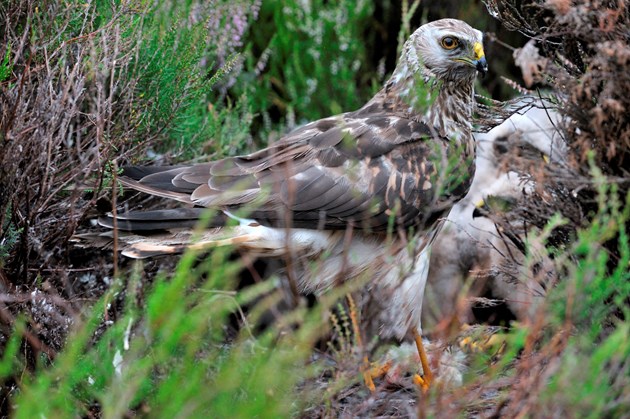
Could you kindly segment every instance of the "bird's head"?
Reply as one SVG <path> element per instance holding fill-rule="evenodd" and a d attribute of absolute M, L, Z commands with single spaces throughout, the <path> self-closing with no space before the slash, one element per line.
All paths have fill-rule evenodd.
<path fill-rule="evenodd" d="M 473 28 L 463 21 L 455 19 L 441 19 L 424 25 L 417 29 L 404 45 L 403 58 L 412 71 L 416 72 L 424 67 L 439 79 L 446 81 L 471 81 L 479 71 L 484 76 L 488 69 L 482 43 L 483 39 L 482 32 Z"/>

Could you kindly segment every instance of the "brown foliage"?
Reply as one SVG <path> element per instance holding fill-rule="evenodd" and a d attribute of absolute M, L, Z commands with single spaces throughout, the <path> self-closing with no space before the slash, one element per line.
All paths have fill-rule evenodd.
<path fill-rule="evenodd" d="M 575 2 L 553 1 L 535 1 L 518 2 L 511 0 L 486 0 L 487 6 L 506 26 L 532 37 L 542 54 L 545 65 L 543 71 L 547 77 L 547 85 L 552 88 L 559 97 L 560 107 L 570 119 L 571 123 L 566 126 L 567 140 L 577 164 L 588 169 L 584 164 L 590 152 L 594 152 L 594 163 L 610 175 L 626 177 L 628 173 L 624 168 L 630 149 L 630 97 L 627 93 L 630 89 L 630 74 L 627 70 L 630 59 L 629 31 L 630 27 L 630 11 L 625 1 L 579 1 Z"/>
<path fill-rule="evenodd" d="M 544 228 L 553 215 L 560 214 L 568 223 L 555 229 L 545 244 L 561 254 L 563 259 L 577 262 L 580 256 L 569 253 L 570 244 L 576 237 L 576 230 L 587 225 L 598 209 L 596 201 L 598 181 L 594 169 L 601 171 L 608 184 L 614 184 L 621 203 L 626 201 L 630 183 L 630 94 L 630 57 L 630 11 L 625 1 L 544 1 L 484 0 L 492 14 L 510 29 L 519 31 L 532 38 L 526 47 L 516 53 L 527 83 L 552 89 L 558 103 L 558 108 L 566 118 L 561 127 L 568 150 L 567 165 L 548 167 L 530 174 L 538 184 L 534 194 L 523 198 L 511 212 L 492 218 L 506 231 L 515 225 Z M 554 335 L 544 337 L 545 318 L 539 317 L 527 337 L 532 342 L 519 357 L 515 376 L 507 386 L 509 393 L 504 402 L 498 405 L 494 414 L 508 416 L 527 415 L 544 417 L 570 415 L 573 407 L 568 400 L 555 399 L 553 406 L 544 396 L 546 387 L 562 365 L 562 359 L 567 357 L 566 348 L 567 337 L 581 325 L 568 323 L 548 331 Z M 613 238 L 605 243 L 610 269 L 614 268 L 619 260 L 619 241 Z M 558 280 L 563 281 L 563 267 L 558 268 Z M 602 326 L 602 335 L 607 336 L 607 328 Z"/>
<path fill-rule="evenodd" d="M 519 31 L 532 38 L 524 48 L 516 51 L 515 56 L 528 83 L 551 88 L 558 101 L 558 109 L 566 117 L 561 127 L 568 149 L 567 166 L 548 168 L 539 173 L 529 173 L 540 185 L 535 195 L 519 203 L 510 215 L 511 219 L 542 228 L 552 215 L 559 214 L 571 222 L 563 228 L 557 229 L 550 239 L 550 244 L 556 247 L 571 240 L 577 228 L 585 226 L 589 219 L 588 215 L 597 210 L 595 202 L 597 180 L 593 179 L 592 168 L 597 167 L 610 182 L 615 182 L 622 203 L 629 191 L 630 123 L 630 73 L 627 69 L 630 62 L 630 11 L 625 1 L 600 1 L 554 2 L 533 0 L 525 2 L 509 0 L 486 0 L 487 8 L 508 28 Z M 619 255 L 614 246 L 609 249 L 612 256 Z"/>
<path fill-rule="evenodd" d="M 0 332 L 9 337 L 17 313 L 26 314 L 29 326 L 23 334 L 33 360 L 42 351 L 51 359 L 64 344 L 66 333 L 85 302 L 97 299 L 109 285 L 106 280 L 98 281 L 92 273 L 111 269 L 111 263 L 97 253 L 77 255 L 67 241 L 82 221 L 94 215 L 97 200 L 107 192 L 104 187 L 111 184 L 109 163 L 114 156 L 123 156 L 135 147 L 128 143 L 136 128 L 130 124 L 134 95 L 134 79 L 124 77 L 133 59 L 116 23 L 123 14 L 123 8 L 115 9 L 108 24 L 97 23 L 89 8 L 77 11 L 72 3 L 23 1 L 0 4 L 0 57 L 8 56 L 8 73 L 0 82 L 0 244 L 7 245 L 6 239 L 18 232 L 17 241 L 4 249 L 9 255 L 0 260 Z M 79 20 L 80 26 L 72 27 Z"/>
<path fill-rule="evenodd" d="M 67 240 L 74 232 L 78 223 L 95 204 L 105 180 L 107 162 L 116 154 L 125 153 L 127 139 L 131 137 L 135 128 L 129 124 L 128 114 L 132 111 L 134 81 L 123 78 L 132 58 L 122 44 L 123 40 L 115 23 L 122 10 L 117 10 L 109 23 L 97 29 L 93 14 L 86 12 L 82 28 L 69 28 L 78 11 L 54 2 L 37 6 L 35 2 L 23 1 L 1 9 L 0 44 L 9 49 L 11 73 L 0 85 L 0 209 L 0 237 L 4 237 L 9 225 L 24 227 L 21 239 L 7 269 L 23 280 L 30 278 L 39 270 L 51 267 L 52 260 L 67 256 Z M 58 22 L 61 26 L 53 31 L 43 26 L 42 22 Z M 87 189 L 96 191 L 86 200 L 80 199 Z"/>

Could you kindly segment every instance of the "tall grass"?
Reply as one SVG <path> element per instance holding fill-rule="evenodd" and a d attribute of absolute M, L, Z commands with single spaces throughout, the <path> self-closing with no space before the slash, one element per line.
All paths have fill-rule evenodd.
<path fill-rule="evenodd" d="M 318 370 L 306 366 L 315 339 L 321 337 L 322 307 L 293 312 L 291 317 L 254 336 L 252 331 L 256 325 L 246 324 L 235 338 L 227 339 L 231 317 L 247 323 L 240 308 L 265 295 L 273 299 L 268 281 L 234 293 L 232 279 L 238 271 L 238 263 L 226 261 L 226 251 L 217 251 L 200 260 L 198 254 L 190 253 L 183 256 L 173 275 L 159 275 L 145 296 L 139 296 L 142 266 L 138 263 L 127 280 L 119 280 L 91 309 L 69 337 L 67 345 L 50 366 L 23 378 L 20 390 L 12 402 L 17 417 L 63 417 L 85 415 L 99 411 L 106 417 L 119 417 L 133 413 L 155 417 L 198 416 L 211 413 L 214 417 L 288 416 L 302 409 L 309 399 L 297 396 L 298 385 Z M 118 314 L 108 305 L 119 298 L 126 307 Z M 14 345 L 9 345 L 8 351 L 15 356 Z M 108 325 L 103 333 L 103 322 Z"/>
<path fill-rule="evenodd" d="M 208 254 L 186 253 L 171 271 L 156 272 L 155 264 L 120 264 L 120 275 L 110 280 L 112 265 L 91 253 L 74 256 L 66 241 L 79 224 L 95 215 L 94 206 L 110 196 L 104 170 L 132 161 L 150 159 L 168 162 L 237 153 L 302 122 L 357 107 L 373 92 L 382 74 L 365 72 L 367 48 L 361 41 L 371 22 L 372 2 L 360 1 L 173 2 L 33 2 L 26 0 L 0 4 L 3 25 L 0 55 L 1 116 L 0 125 L 0 300 L 1 340 L 0 375 L 5 412 L 17 417 L 120 416 L 288 417 L 302 414 L 383 413 L 375 408 L 405 395 L 406 407 L 413 412 L 417 405 L 428 415 L 562 416 L 620 417 L 630 409 L 630 334 L 628 305 L 630 289 L 629 197 L 591 164 L 590 175 L 596 188 L 588 220 L 562 248 L 547 244 L 560 278 L 531 323 L 514 325 L 504 333 L 505 351 L 469 354 L 465 384 L 457 389 L 435 387 L 426 395 L 412 388 L 382 389 L 373 397 L 359 382 L 360 361 L 341 308 L 333 318 L 332 331 L 339 339 L 328 343 L 325 356 L 313 348 L 329 332 L 328 313 L 345 290 L 339 290 L 310 307 L 302 305 L 265 324 L 263 314 L 281 298 L 275 277 L 237 290 L 237 278 L 245 261 L 230 259 L 226 248 Z M 44 302 L 52 323 L 40 322 L 34 301 Z M 91 276 L 82 275 L 82 258 Z M 551 222 L 565 221 L 559 213 Z M 44 293 L 39 301 L 30 293 Z"/>

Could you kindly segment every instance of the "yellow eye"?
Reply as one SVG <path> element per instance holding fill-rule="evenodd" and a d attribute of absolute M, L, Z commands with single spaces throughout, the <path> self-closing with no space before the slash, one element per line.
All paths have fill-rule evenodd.
<path fill-rule="evenodd" d="M 458 39 L 450 36 L 447 36 L 441 39 L 441 46 L 447 50 L 451 50 L 457 47 L 458 45 Z"/>

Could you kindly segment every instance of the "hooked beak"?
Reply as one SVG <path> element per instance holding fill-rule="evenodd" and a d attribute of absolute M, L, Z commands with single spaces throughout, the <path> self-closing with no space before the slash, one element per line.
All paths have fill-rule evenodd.
<path fill-rule="evenodd" d="M 473 47 L 475 58 L 472 63 L 481 74 L 484 78 L 488 70 L 488 67 L 483 48 L 482 43 L 476 42 Z"/>
<path fill-rule="evenodd" d="M 493 214 L 505 214 L 517 206 L 517 199 L 510 196 L 487 195 L 485 198 L 480 200 L 473 205 L 475 205 L 472 216 L 473 218 L 488 217 Z"/>
<path fill-rule="evenodd" d="M 474 61 L 473 62 L 477 71 L 481 73 L 482 77 L 486 77 L 485 76 L 488 70 L 487 62 L 484 56 L 479 59 Z"/>
<path fill-rule="evenodd" d="M 472 215 L 473 219 L 486 216 L 487 215 L 487 211 L 485 208 L 486 204 L 484 199 L 480 200 L 474 204 L 474 209 Z"/>
<path fill-rule="evenodd" d="M 454 58 L 454 61 L 462 62 L 474 68 L 483 75 L 484 77 L 488 70 L 488 67 L 483 48 L 482 43 L 476 42 L 473 47 L 473 57 L 462 57 Z"/>

